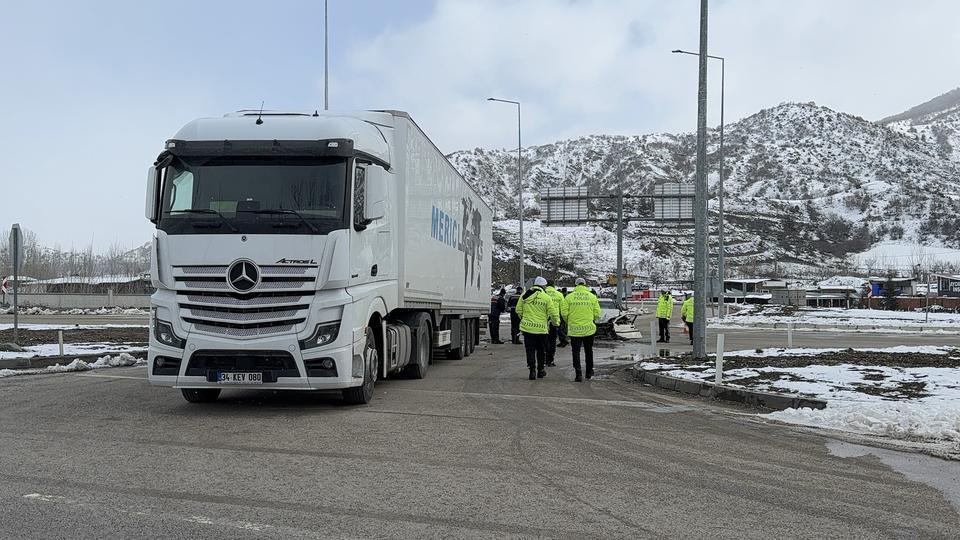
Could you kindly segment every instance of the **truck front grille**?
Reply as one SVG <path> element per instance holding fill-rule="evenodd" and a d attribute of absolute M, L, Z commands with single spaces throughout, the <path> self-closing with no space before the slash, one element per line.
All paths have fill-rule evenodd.
<path fill-rule="evenodd" d="M 191 355 L 185 372 L 185 376 L 207 376 L 218 371 L 225 372 L 271 372 L 273 381 L 277 377 L 300 377 L 300 372 L 292 355 L 284 351 L 209 350 L 200 350 Z"/>
<path fill-rule="evenodd" d="M 177 296 L 183 322 L 193 325 L 195 331 L 234 337 L 253 337 L 294 332 L 298 326 L 306 321 L 311 300 L 315 294 L 316 268 L 301 266 L 261 266 L 261 281 L 251 293 L 243 294 L 235 292 L 226 281 L 227 266 L 182 266 L 174 268 L 174 274 Z"/>

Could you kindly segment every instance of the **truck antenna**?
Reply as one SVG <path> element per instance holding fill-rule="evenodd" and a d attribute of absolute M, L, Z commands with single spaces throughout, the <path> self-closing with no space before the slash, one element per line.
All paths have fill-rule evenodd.
<path fill-rule="evenodd" d="M 258 116 L 258 117 L 255 123 L 256 125 L 260 125 L 263 124 L 262 115 L 264 103 L 264 101 L 262 101 L 260 110 Z"/>

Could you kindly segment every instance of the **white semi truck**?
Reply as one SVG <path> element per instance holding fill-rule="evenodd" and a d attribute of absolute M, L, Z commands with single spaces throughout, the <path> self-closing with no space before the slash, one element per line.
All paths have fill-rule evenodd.
<path fill-rule="evenodd" d="M 148 365 L 150 383 L 178 388 L 189 402 L 215 401 L 223 388 L 240 386 L 290 390 L 341 390 L 347 403 L 367 403 L 373 396 L 375 381 L 398 373 L 423 379 L 434 357 L 462 358 L 470 354 L 478 340 L 480 316 L 489 310 L 492 235 L 490 208 L 406 113 L 395 111 L 309 114 L 242 111 L 219 118 L 201 118 L 186 125 L 169 141 L 148 174 L 145 216 L 156 225 L 151 262 L 153 286 Z"/>

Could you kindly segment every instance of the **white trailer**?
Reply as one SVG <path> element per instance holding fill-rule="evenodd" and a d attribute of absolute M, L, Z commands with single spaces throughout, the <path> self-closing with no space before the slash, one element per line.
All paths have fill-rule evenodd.
<path fill-rule="evenodd" d="M 156 224 L 151 265 L 153 285 L 148 377 L 152 384 L 179 388 L 190 402 L 215 401 L 223 387 L 248 385 L 287 390 L 342 390 L 345 401 L 364 404 L 372 398 L 376 379 L 401 373 L 423 379 L 434 357 L 463 358 L 471 353 L 479 337 L 479 317 L 489 310 L 492 234 L 490 208 L 405 112 L 391 111 L 309 114 L 242 111 L 219 118 L 202 118 L 185 125 L 167 144 L 148 174 L 146 217 Z"/>

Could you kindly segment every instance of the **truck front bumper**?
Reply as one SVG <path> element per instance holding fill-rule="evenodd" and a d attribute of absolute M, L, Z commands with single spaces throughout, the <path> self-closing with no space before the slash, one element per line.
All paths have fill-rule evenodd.
<path fill-rule="evenodd" d="M 231 388 L 294 390 L 334 390 L 359 386 L 363 383 L 362 370 L 355 369 L 362 357 L 364 342 L 360 339 L 349 345 L 336 347 L 320 347 L 301 351 L 295 334 L 241 341 L 193 333 L 187 336 L 184 349 L 173 348 L 157 342 L 151 334 L 148 355 L 148 379 L 154 385 L 181 388 Z M 210 367 L 205 368 L 195 361 L 206 355 L 213 353 L 229 362 L 231 350 L 239 357 L 249 358 L 258 354 L 285 355 L 292 357 L 298 376 L 287 376 L 293 372 L 288 369 L 275 378 L 275 382 L 265 382 L 275 377 L 264 377 L 265 381 L 261 384 L 226 384 L 217 382 L 213 374 L 219 369 Z M 335 367 L 335 375 L 309 377 L 306 363 L 326 358 L 333 360 Z M 158 374 L 157 357 L 180 360 L 177 375 L 164 375 Z M 264 372 L 270 369 L 243 368 L 239 363 L 235 366 L 224 367 L 221 371 Z"/>

